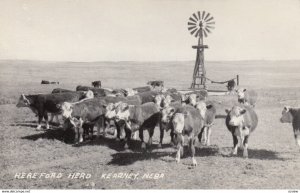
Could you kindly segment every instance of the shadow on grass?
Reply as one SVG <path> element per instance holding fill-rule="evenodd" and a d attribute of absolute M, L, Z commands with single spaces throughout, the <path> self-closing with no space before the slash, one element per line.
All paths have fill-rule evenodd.
<path fill-rule="evenodd" d="M 287 158 L 283 158 L 279 156 L 279 153 L 271 150 L 261 149 L 248 149 L 248 159 L 252 159 L 267 160 L 275 160 L 284 161 L 288 160 Z M 243 158 L 243 151 L 242 149 L 238 149 L 238 151 L 237 155 L 233 155 L 231 154 L 232 148 L 230 147 L 225 147 L 227 148 L 222 148 L 222 153 L 220 154 L 224 157 L 238 157 Z M 224 153 L 225 150 L 228 153 Z"/>
<path fill-rule="evenodd" d="M 119 152 L 112 155 L 112 160 L 106 165 L 120 165 L 118 166 L 130 165 L 138 161 L 151 160 L 155 160 L 160 158 L 163 157 L 172 155 L 174 153 L 166 152 L 126 152 Z"/>

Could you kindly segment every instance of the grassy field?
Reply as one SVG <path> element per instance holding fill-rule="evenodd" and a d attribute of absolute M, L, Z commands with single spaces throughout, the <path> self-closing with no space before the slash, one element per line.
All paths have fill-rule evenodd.
<path fill-rule="evenodd" d="M 241 189 L 300 189 L 300 152 L 295 142 L 291 125 L 279 123 L 279 119 L 284 105 L 299 106 L 300 98 L 300 61 L 273 62 L 269 61 L 211 62 L 206 63 L 208 78 L 217 81 L 223 81 L 233 78 L 239 73 L 241 86 L 251 89 L 255 89 L 259 95 L 256 111 L 259 118 L 259 125 L 249 139 L 249 159 L 244 159 L 240 150 L 237 157 L 231 156 L 232 142 L 231 134 L 226 129 L 224 117 L 226 108 L 230 108 L 237 100 L 236 96 L 210 96 L 209 100 L 214 101 L 217 106 L 217 118 L 212 130 L 211 146 L 207 147 L 197 144 L 196 158 L 199 165 L 195 168 L 190 167 L 191 161 L 189 152 L 185 150 L 185 155 L 180 164 L 175 164 L 175 149 L 169 145 L 170 138 L 169 133 L 165 134 L 163 149 L 157 148 L 159 132 L 155 132 L 153 147 L 146 152 L 141 151 L 139 141 L 135 141 L 131 144 L 129 150 L 122 149 L 119 143 L 109 136 L 85 143 L 79 146 L 63 143 L 61 129 L 55 125 L 47 132 L 35 130 L 37 119 L 33 113 L 27 108 L 16 108 L 16 103 L 21 93 L 29 94 L 38 93 L 50 93 L 53 88 L 59 87 L 73 90 L 78 85 L 89 85 L 92 80 L 102 80 L 103 87 L 120 88 L 142 86 L 149 80 L 164 80 L 166 86 L 184 89 L 190 86 L 194 62 L 97 62 L 91 63 L 20 61 L 0 61 L 0 68 L 0 157 L 1 163 L 0 188 L 22 188 L 39 189 L 60 188 L 133 189 Z M 103 174 L 110 173 L 131 173 L 138 174 L 137 179 L 104 179 Z M 22 173 L 37 173 L 37 179 L 16 179 L 15 174 Z M 92 175 L 86 179 L 72 179 L 67 176 L 77 172 Z M 62 178 L 53 178 L 40 177 L 41 173 L 62 173 Z M 60 85 L 40 85 L 42 79 L 60 82 Z M 223 86 L 208 85 L 211 88 Z"/>

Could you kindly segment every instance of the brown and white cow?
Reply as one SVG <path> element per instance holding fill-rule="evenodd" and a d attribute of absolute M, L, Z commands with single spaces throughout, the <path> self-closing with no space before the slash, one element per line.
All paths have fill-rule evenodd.
<path fill-rule="evenodd" d="M 176 138 L 177 151 L 176 158 L 177 163 L 179 163 L 180 159 L 183 154 L 183 148 L 184 136 L 188 136 L 188 143 L 191 153 L 192 161 L 192 165 L 195 166 L 197 165 L 197 162 L 195 158 L 195 146 L 196 140 L 198 137 L 204 124 L 199 111 L 195 108 L 191 106 L 187 105 L 182 108 L 179 108 L 174 114 L 171 121 L 173 126 L 173 128 Z"/>
<path fill-rule="evenodd" d="M 237 156 L 238 141 L 240 141 L 240 146 L 244 148 L 243 156 L 248 158 L 248 142 L 250 134 L 256 129 L 258 122 L 258 118 L 256 113 L 253 108 L 249 106 L 239 105 L 234 105 L 231 110 L 226 109 L 227 116 L 226 119 L 226 125 L 228 129 L 231 133 L 233 138 L 233 150 L 232 154 Z"/>
<path fill-rule="evenodd" d="M 147 103 L 145 103 L 141 105 L 129 105 L 126 103 L 119 105 L 119 109 L 118 109 L 115 117 L 118 125 L 120 128 L 124 128 L 126 133 L 126 147 L 131 137 L 131 133 L 137 131 L 138 129 L 139 133 L 139 138 L 141 139 L 142 143 L 142 148 L 146 148 L 146 144 L 144 141 L 144 137 L 143 132 L 144 130 L 148 130 L 149 136 L 148 146 L 152 144 L 152 139 L 154 132 L 155 127 L 158 125 L 161 131 L 160 121 L 161 119 L 160 109 L 155 103 L 151 102 Z M 160 138 L 160 146 L 162 142 L 162 138 Z"/>
<path fill-rule="evenodd" d="M 292 108 L 288 106 L 285 106 L 282 112 L 282 117 L 280 118 L 280 122 L 283 123 L 292 123 L 294 135 L 296 142 L 296 143 L 300 149 L 300 108 Z"/>
<path fill-rule="evenodd" d="M 258 96 L 256 91 L 252 90 L 248 90 L 244 88 L 240 88 L 236 90 L 236 91 L 238 98 L 238 102 L 242 104 L 254 106 L 252 107 L 255 107 L 257 99 Z"/>
<path fill-rule="evenodd" d="M 197 101 L 195 108 L 198 109 L 204 122 L 204 125 L 198 137 L 200 143 L 202 140 L 202 136 L 203 138 L 203 144 L 208 146 L 210 145 L 211 127 L 213 124 L 215 119 L 216 113 L 216 108 L 214 104 L 209 104 L 207 105 L 205 101 L 199 101 L 198 103 Z"/>

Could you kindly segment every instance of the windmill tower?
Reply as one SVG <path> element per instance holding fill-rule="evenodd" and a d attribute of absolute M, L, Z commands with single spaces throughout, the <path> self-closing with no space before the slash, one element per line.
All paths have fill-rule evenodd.
<path fill-rule="evenodd" d="M 207 37 L 208 33 L 211 33 L 211 30 L 215 28 L 214 27 L 215 22 L 213 20 L 215 19 L 209 14 L 211 13 L 206 13 L 204 10 L 202 13 L 199 10 L 197 13 L 193 13 L 193 15 L 189 18 L 188 25 L 188 29 L 193 36 L 198 37 L 198 45 L 194 46 L 192 46 L 193 49 L 197 49 L 197 53 L 196 58 L 193 75 L 193 78 L 191 86 L 192 89 L 196 89 L 202 87 L 206 90 L 206 73 L 204 63 L 204 49 L 208 48 L 208 46 L 203 44 L 203 36 Z"/>

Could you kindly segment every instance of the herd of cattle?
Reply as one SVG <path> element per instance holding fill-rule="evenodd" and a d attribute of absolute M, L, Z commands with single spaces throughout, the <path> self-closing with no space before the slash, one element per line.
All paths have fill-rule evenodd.
<path fill-rule="evenodd" d="M 129 142 L 132 138 L 136 139 L 137 130 L 139 133 L 139 137 L 142 143 L 142 148 L 146 148 L 143 131 L 147 130 L 149 135 L 148 146 L 151 146 L 155 128 L 159 128 L 160 134 L 159 147 L 161 147 L 163 140 L 165 131 L 170 131 L 171 143 L 177 147 L 176 161 L 180 163 L 180 158 L 183 154 L 183 150 L 184 136 L 187 136 L 189 148 L 191 149 L 192 165 L 198 165 L 194 157 L 195 153 L 195 142 L 198 140 L 205 145 L 210 145 L 211 126 L 213 125 L 217 113 L 216 104 L 207 100 L 208 96 L 207 91 L 203 90 L 195 91 L 187 93 L 180 92 L 173 88 L 169 89 L 164 89 L 162 81 L 152 81 L 147 86 L 130 89 L 109 89 L 101 88 L 101 84 L 93 82 L 94 87 L 82 86 L 77 86 L 75 91 L 58 88 L 53 90 L 51 94 L 21 95 L 17 107 L 29 107 L 38 117 L 38 123 L 37 130 L 42 130 L 41 124 L 44 117 L 46 124 L 46 129 L 49 129 L 48 113 L 51 117 L 51 122 L 55 116 L 59 123 L 58 115 L 62 115 L 63 122 L 62 127 L 66 130 L 71 127 L 75 134 L 75 143 L 82 143 L 85 139 L 93 136 L 93 128 L 97 127 L 97 137 L 99 137 L 101 128 L 105 137 L 107 128 L 115 127 L 115 136 L 117 140 L 124 138 L 125 144 L 125 148 L 128 148 Z M 236 156 L 239 141 L 243 152 L 243 157 L 248 157 L 248 141 L 250 134 L 254 131 L 258 124 L 258 119 L 255 109 L 255 105 L 257 98 L 257 92 L 240 88 L 236 90 L 238 101 L 239 103 L 226 111 L 227 114 L 225 123 L 233 138 L 233 149 L 232 154 Z M 281 122 L 293 123 L 294 132 L 296 141 L 300 148 L 300 109 L 285 107 L 282 113 Z"/>

